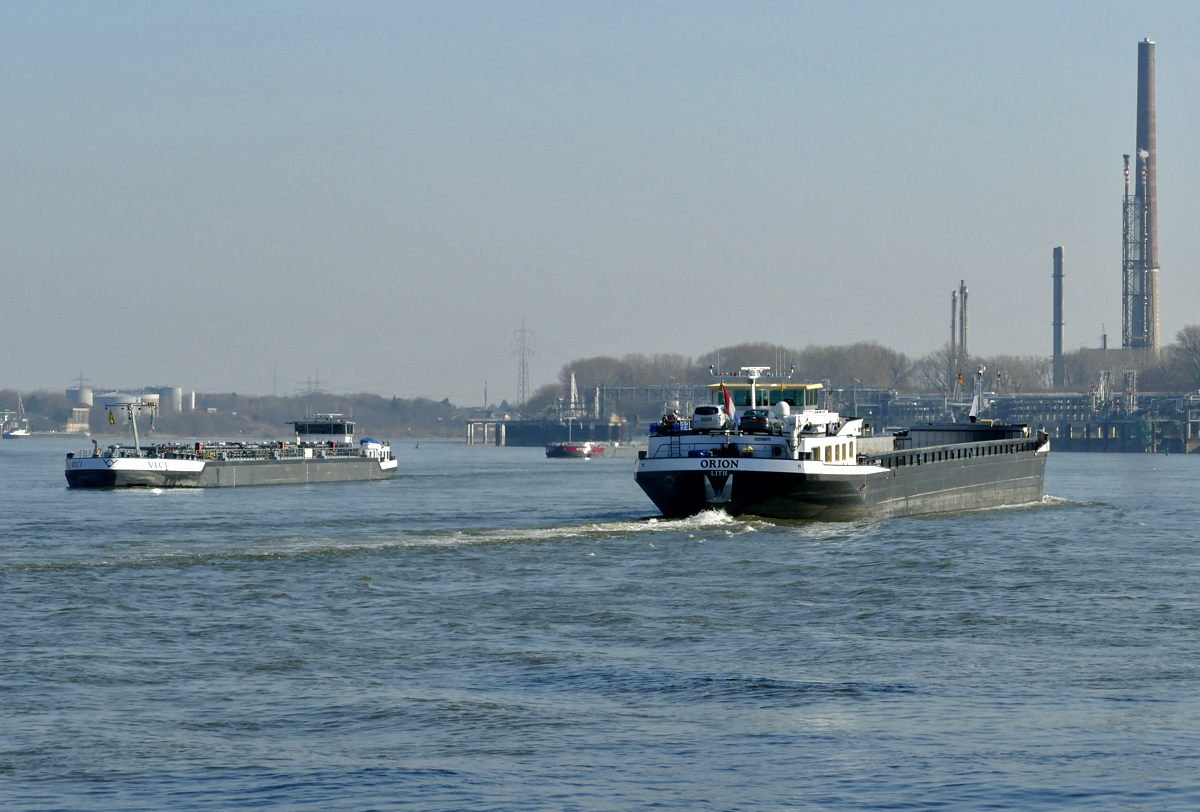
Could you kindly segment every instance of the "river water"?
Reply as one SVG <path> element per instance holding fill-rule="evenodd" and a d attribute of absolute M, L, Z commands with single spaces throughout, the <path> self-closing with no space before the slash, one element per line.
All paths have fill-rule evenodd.
<path fill-rule="evenodd" d="M 684 521 L 661 521 L 633 481 L 631 460 L 547 460 L 539 450 L 411 442 L 397 448 L 401 474 L 388 482 L 193 491 L 76 492 L 65 489 L 62 440 L 0 441 L 0 806 L 4 809 L 564 809 L 1200 809 L 1200 611 L 1197 607 L 1200 457 L 1052 454 L 1045 504 L 915 520 L 810 525 L 704 515 Z"/>

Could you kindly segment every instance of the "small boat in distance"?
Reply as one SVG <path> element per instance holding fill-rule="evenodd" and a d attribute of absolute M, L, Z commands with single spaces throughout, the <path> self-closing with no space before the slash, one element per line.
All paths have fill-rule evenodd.
<path fill-rule="evenodd" d="M 23 401 L 18 393 L 18 409 L 14 418 L 11 412 L 5 412 L 5 426 L 7 427 L 2 434 L 3 438 L 8 439 L 23 439 L 31 437 L 32 433 L 29 427 L 29 422 L 23 407 Z"/>
<path fill-rule="evenodd" d="M 590 458 L 593 454 L 600 455 L 604 453 L 604 444 L 587 441 L 574 441 L 571 435 L 573 424 L 583 413 L 582 403 L 579 397 L 575 374 L 572 370 L 570 381 L 570 395 L 568 403 L 559 402 L 559 421 L 567 427 L 567 440 L 548 443 L 545 451 L 547 458 Z"/>
<path fill-rule="evenodd" d="M 594 454 L 603 454 L 603 447 L 595 443 L 582 441 L 550 442 L 546 447 L 546 456 L 552 458 L 588 458 Z"/>

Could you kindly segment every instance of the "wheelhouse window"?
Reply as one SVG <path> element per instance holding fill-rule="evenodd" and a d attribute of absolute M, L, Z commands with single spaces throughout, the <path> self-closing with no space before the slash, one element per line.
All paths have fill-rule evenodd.
<path fill-rule="evenodd" d="M 353 434 L 355 424 L 348 422 L 319 422 L 307 423 L 297 422 L 295 425 L 295 430 L 297 434 L 317 435 L 337 435 Z"/>

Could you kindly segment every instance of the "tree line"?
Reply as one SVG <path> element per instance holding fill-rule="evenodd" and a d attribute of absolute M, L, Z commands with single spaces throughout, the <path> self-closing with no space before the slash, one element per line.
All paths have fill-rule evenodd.
<path fill-rule="evenodd" d="M 951 391 L 960 373 L 966 383 L 979 365 L 988 368 L 987 386 L 1009 394 L 1052 392 L 1052 360 L 1047 356 L 983 355 L 955 359 L 949 343 L 917 359 L 873 341 L 841 345 L 810 345 L 800 348 L 765 342 L 750 342 L 718 348 L 693 357 L 680 354 L 630 354 L 620 357 L 602 355 L 577 359 L 561 367 L 556 381 L 540 386 L 520 409 L 522 415 L 554 414 L 560 398 L 568 397 L 572 372 L 584 402 L 589 404 L 597 386 L 638 386 L 676 383 L 703 384 L 712 382 L 710 371 L 733 372 L 744 366 L 771 366 L 773 372 L 787 373 L 794 367 L 793 380 L 828 383 L 833 388 L 880 388 L 907 394 L 940 395 Z M 230 437 L 265 438 L 287 437 L 293 432 L 288 423 L 310 412 L 352 413 L 363 431 L 388 437 L 459 437 L 464 413 L 448 400 L 404 399 L 365 393 L 343 395 L 251 396 L 227 393 L 197 395 L 197 411 L 158 414 L 154 428 L 161 435 L 204 438 Z M 1079 349 L 1063 355 L 1064 391 L 1086 392 L 1099 381 L 1101 370 L 1111 370 L 1114 388 L 1121 390 L 1124 370 L 1137 370 L 1139 391 L 1179 393 L 1200 390 L 1200 324 L 1181 328 L 1157 358 L 1146 351 Z M 63 392 L 39 391 L 23 394 L 24 407 L 34 431 L 60 428 L 70 416 L 71 408 Z M 109 427 L 106 413 L 99 402 L 90 414 L 93 434 L 124 434 L 124 426 Z M 16 411 L 18 393 L 11 389 L 1 389 L 0 407 Z M 498 414 L 516 415 L 518 410 L 503 402 Z"/>
<path fill-rule="evenodd" d="M 365 393 L 342 395 L 321 393 L 291 396 L 250 396 L 233 393 L 197 393 L 197 409 L 175 413 L 162 408 L 152 421 L 139 417 L 139 431 L 144 439 L 151 440 L 156 436 L 207 439 L 277 439 L 292 436 L 295 429 L 288 422 L 304 418 L 306 413 L 340 413 L 355 420 L 358 438 L 371 435 L 380 439 L 462 437 L 462 425 L 458 408 L 447 399 L 440 401 L 426 398 L 404 399 Z M 71 408 L 63 392 L 39 391 L 21 395 L 32 430 L 58 430 L 70 416 Z M 90 411 L 90 430 L 94 436 L 126 436 L 129 432 L 127 420 L 115 412 L 116 426 L 109 425 L 108 412 L 98 399 Z M 0 390 L 0 407 L 16 411 L 18 393 L 13 389 Z"/>
<path fill-rule="evenodd" d="M 961 373 L 967 386 L 978 367 L 986 367 L 988 388 L 1011 394 L 1054 392 L 1052 359 L 1048 356 L 999 354 L 958 357 L 949 343 L 932 352 L 916 358 L 873 341 L 841 345 L 810 345 L 800 348 L 765 342 L 742 343 L 708 351 L 694 357 L 678 354 L 630 354 L 620 357 L 602 355 L 576 359 L 561 367 L 556 381 L 538 387 L 522 411 L 527 414 L 554 411 L 560 398 L 568 397 L 572 372 L 584 401 L 588 404 L 596 386 L 638 386 L 677 383 L 703 384 L 712 382 L 710 371 L 733 372 L 744 366 L 772 366 L 772 372 L 786 374 L 794 367 L 793 380 L 828 383 L 833 388 L 880 388 L 907 394 L 941 395 L 952 391 Z M 1114 385 L 1119 392 L 1125 369 L 1137 370 L 1139 391 L 1176 392 L 1200 390 L 1200 325 L 1188 325 L 1176 333 L 1175 342 L 1163 348 L 1158 358 L 1147 351 L 1080 349 L 1063 354 L 1063 392 L 1088 392 L 1099 380 L 1101 370 L 1111 370 Z"/>

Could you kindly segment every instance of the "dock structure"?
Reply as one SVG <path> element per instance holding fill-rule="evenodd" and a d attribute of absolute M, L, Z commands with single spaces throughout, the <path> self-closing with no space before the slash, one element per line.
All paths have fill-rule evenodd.
<path fill-rule="evenodd" d="M 544 419 L 491 419 L 468 419 L 465 423 L 466 433 L 465 442 L 469 445 L 482 445 L 532 447 L 542 447 L 551 443 L 572 440 L 598 442 L 626 442 L 628 432 L 625 421 L 602 420 L 590 418 L 566 420 Z"/>
<path fill-rule="evenodd" d="M 467 419 L 466 424 L 466 445 L 490 445 L 503 446 L 507 445 L 506 428 L 508 422 L 498 419 Z"/>

